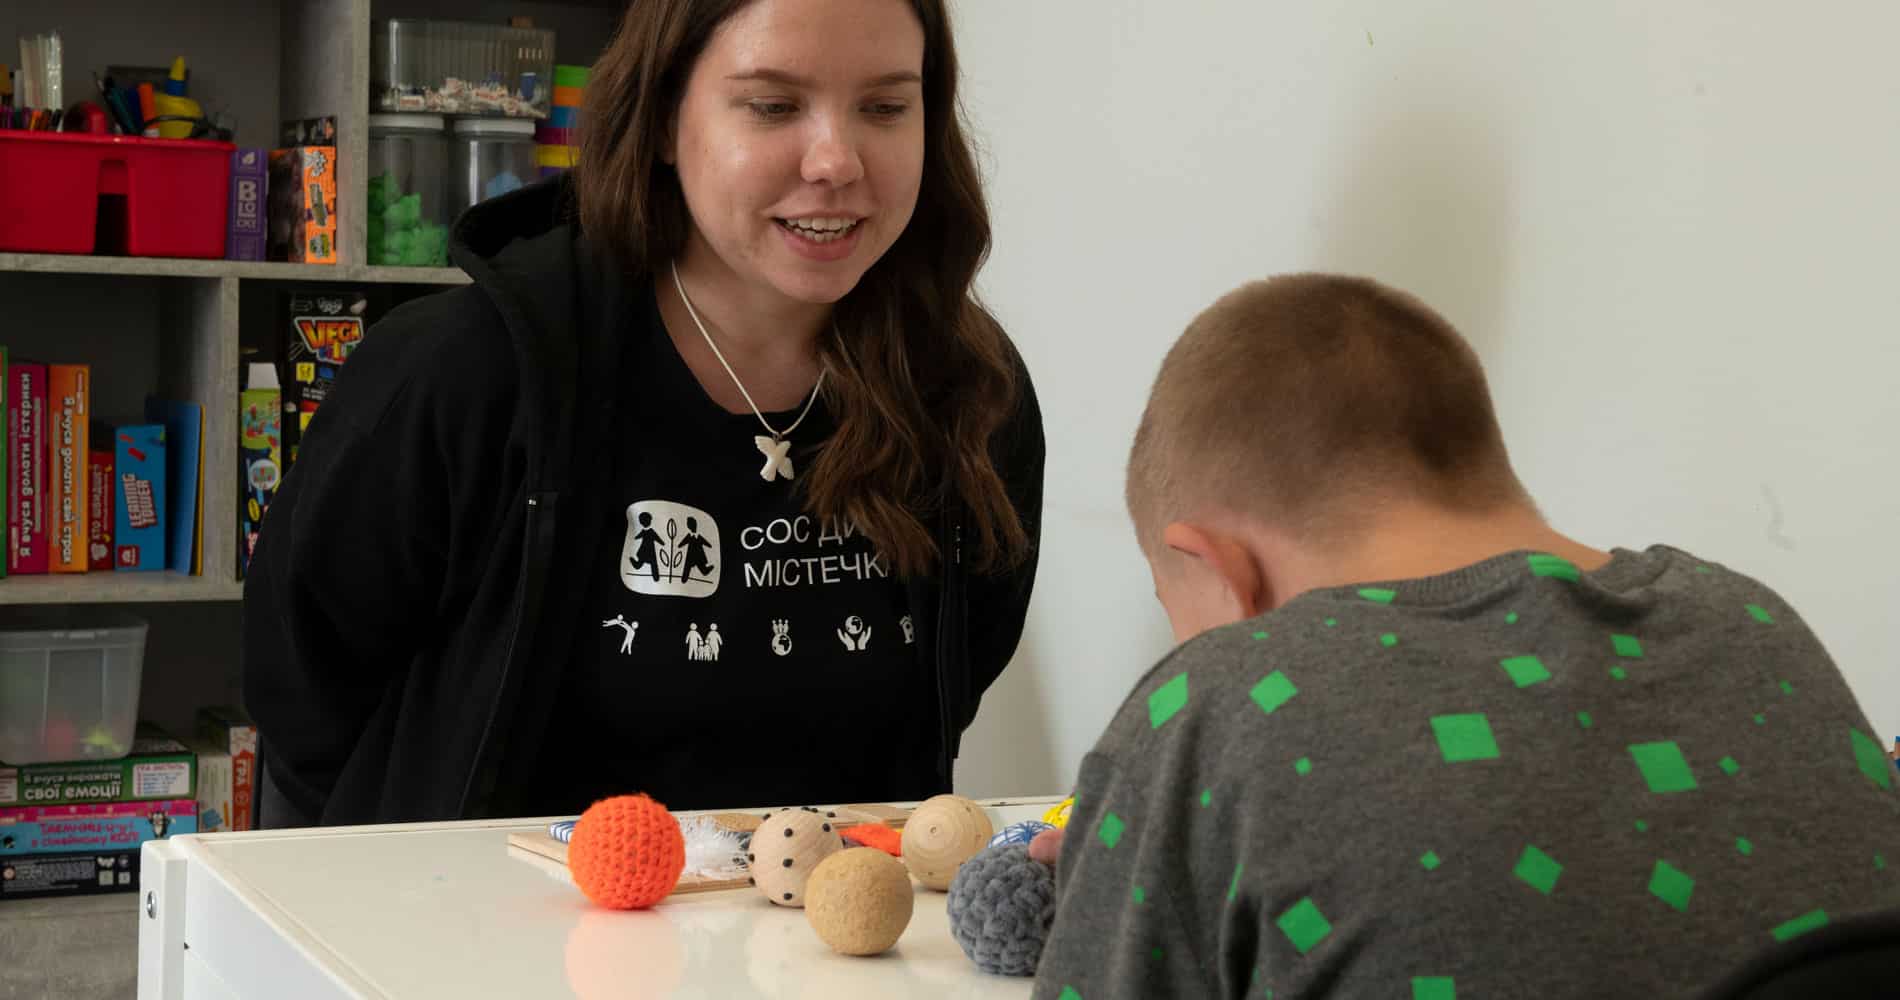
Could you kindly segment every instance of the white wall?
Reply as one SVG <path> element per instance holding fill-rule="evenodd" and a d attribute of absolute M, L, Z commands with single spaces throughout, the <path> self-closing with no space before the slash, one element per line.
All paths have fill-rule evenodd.
<path fill-rule="evenodd" d="M 977 795 L 1067 789 L 1080 759 L 1133 682 L 1169 644 L 1118 498 L 1126 447 L 1159 358 L 1192 315 L 1232 285 L 1277 271 L 1320 269 L 1364 273 L 1422 295 L 1472 338 L 1487 364 L 1519 472 L 1558 526 L 1597 546 L 1674 543 L 1768 580 L 1801 610 L 1829 646 L 1884 740 L 1900 733 L 1900 447 L 1900 272 L 1900 74 L 1892 55 L 1900 6 L 1886 1 L 1791 4 L 1778 0 L 1332 0 L 1322 3 L 1251 0 L 961 0 L 959 34 L 969 108 L 986 151 L 997 238 L 982 288 L 1025 353 L 1041 391 L 1050 449 L 1043 568 L 1024 646 L 966 740 L 960 787 Z"/>

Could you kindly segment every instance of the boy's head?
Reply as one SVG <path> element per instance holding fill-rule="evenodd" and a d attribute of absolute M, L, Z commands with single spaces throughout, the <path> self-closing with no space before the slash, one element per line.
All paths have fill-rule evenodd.
<path fill-rule="evenodd" d="M 1198 315 L 1168 354 L 1157 377 L 1130 454 L 1126 491 L 1134 526 L 1179 639 L 1273 608 L 1298 595 L 1262 582 L 1249 594 L 1248 574 L 1271 577 L 1279 562 L 1323 563 L 1350 550 L 1391 517 L 1421 510 L 1465 517 L 1530 506 L 1512 470 L 1478 357 L 1453 327 L 1413 297 L 1364 279 L 1311 274 L 1280 277 L 1243 286 Z"/>

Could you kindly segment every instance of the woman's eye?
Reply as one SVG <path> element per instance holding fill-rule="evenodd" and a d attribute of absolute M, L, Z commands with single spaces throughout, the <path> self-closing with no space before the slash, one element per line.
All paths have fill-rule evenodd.
<path fill-rule="evenodd" d="M 774 120 L 787 117 L 796 110 L 795 106 L 789 102 L 777 101 L 754 101 L 747 104 L 756 117 L 766 120 Z"/>
<path fill-rule="evenodd" d="M 878 102 L 867 105 L 866 111 L 876 118 L 893 120 L 903 116 L 909 109 L 907 104 L 890 102 Z"/>

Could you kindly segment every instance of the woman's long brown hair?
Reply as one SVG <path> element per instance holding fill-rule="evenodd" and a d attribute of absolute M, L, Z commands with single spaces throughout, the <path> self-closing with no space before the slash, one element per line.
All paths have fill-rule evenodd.
<path fill-rule="evenodd" d="M 926 144 L 920 192 L 911 222 L 891 248 L 833 310 L 840 337 L 823 339 L 820 358 L 831 368 L 823 392 L 837 428 L 801 482 L 814 515 L 852 520 L 904 576 L 917 575 L 942 556 L 926 521 L 955 499 L 974 531 L 976 569 L 1006 567 L 1026 555 L 1027 535 L 995 464 L 990 442 L 1019 403 L 1018 362 L 1000 326 L 973 296 L 972 282 L 989 249 L 991 228 L 981 181 L 956 99 L 958 71 L 945 0 L 909 0 L 925 32 L 924 84 Z M 677 175 L 661 159 L 665 138 L 694 63 L 717 27 L 749 0 L 634 0 L 593 71 L 585 92 L 580 158 L 573 175 L 581 223 L 591 240 L 624 259 L 632 273 L 647 280 L 684 248 L 690 222 Z"/>

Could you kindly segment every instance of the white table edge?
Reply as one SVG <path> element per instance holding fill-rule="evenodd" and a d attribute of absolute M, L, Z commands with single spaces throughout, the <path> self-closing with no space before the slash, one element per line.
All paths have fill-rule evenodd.
<path fill-rule="evenodd" d="M 418 823 L 307 828 L 182 835 L 144 844 L 141 859 L 138 1000 L 174 1000 L 186 996 L 185 970 L 193 961 L 186 938 L 188 924 L 202 924 L 202 915 L 246 909 L 275 935 L 254 934 L 249 946 L 257 969 L 281 972 L 286 962 L 302 964 L 350 996 L 379 1000 L 385 996 L 342 955 L 325 945 L 274 899 L 229 870 L 205 848 L 209 842 L 280 840 L 478 830 L 517 831 L 545 830 L 550 823 L 572 815 Z M 1063 796 L 1011 796 L 973 800 L 986 808 L 1055 806 Z M 237 991 L 241 985 L 219 981 L 213 985 L 200 981 L 189 995 L 243 997 L 261 994 Z M 682 817 L 731 812 L 767 812 L 779 806 L 742 809 L 679 811 Z M 893 806 L 914 807 L 917 802 L 896 802 Z M 215 984 L 223 993 L 207 992 Z"/>

